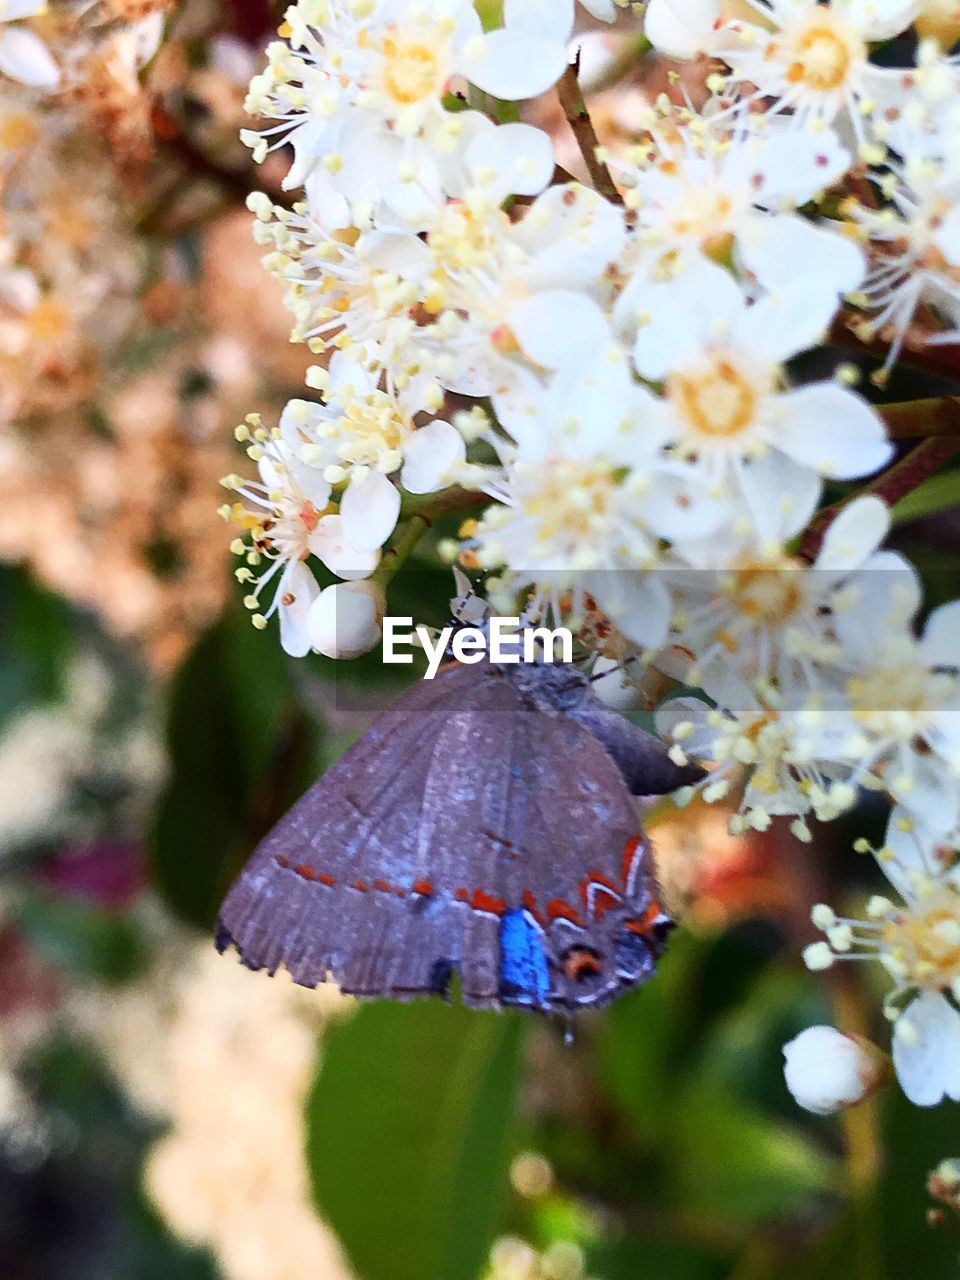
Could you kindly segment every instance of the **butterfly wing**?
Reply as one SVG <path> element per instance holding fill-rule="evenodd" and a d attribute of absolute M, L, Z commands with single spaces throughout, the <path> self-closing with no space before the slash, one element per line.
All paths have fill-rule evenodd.
<path fill-rule="evenodd" d="M 455 970 L 466 1002 L 481 1005 L 513 1003 L 546 1009 L 604 1002 L 628 984 L 616 950 L 627 920 L 646 921 L 653 892 L 648 851 L 639 833 L 635 804 L 614 762 L 594 736 L 568 717 L 544 713 L 500 670 L 485 665 L 450 669 L 408 691 L 314 787 L 261 843 L 223 904 L 218 944 L 222 950 L 232 941 L 251 968 L 287 968 L 297 982 L 311 987 L 331 976 L 348 993 L 402 997 L 445 990 Z"/>

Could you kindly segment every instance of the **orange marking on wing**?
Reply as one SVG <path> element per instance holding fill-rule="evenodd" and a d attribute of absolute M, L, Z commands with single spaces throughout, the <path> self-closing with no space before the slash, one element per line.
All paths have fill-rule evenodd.
<path fill-rule="evenodd" d="M 305 864 L 298 864 L 294 869 L 298 875 L 307 880 L 311 880 L 314 879 L 314 873 L 313 869 Z"/>
<path fill-rule="evenodd" d="M 433 894 L 433 886 L 431 881 L 427 880 L 419 880 L 412 885 L 412 893 L 429 896 Z"/>
<path fill-rule="evenodd" d="M 523 906 L 539 924 L 543 925 L 543 919 L 537 905 L 535 897 L 531 891 L 528 889 L 523 892 L 522 899 Z"/>
<path fill-rule="evenodd" d="M 552 920 L 560 918 L 566 919 L 581 927 L 585 927 L 583 921 L 577 911 L 564 899 L 556 898 L 549 901 L 547 905 L 547 916 Z"/>
<path fill-rule="evenodd" d="M 634 858 L 636 854 L 641 838 L 639 834 L 630 838 L 627 842 L 624 849 L 622 861 L 621 872 L 622 881 L 624 888 L 628 884 Z"/>
<path fill-rule="evenodd" d="M 644 912 L 642 916 L 631 919 L 624 922 L 624 928 L 631 932 L 643 935 L 649 933 L 655 920 L 662 914 L 662 908 L 660 903 L 654 899 Z"/>
<path fill-rule="evenodd" d="M 336 883 L 336 878 L 325 873 L 318 872 L 315 876 L 316 880 L 328 886 L 334 886 Z"/>
<path fill-rule="evenodd" d="M 616 886 L 610 879 L 598 872 L 591 871 L 582 879 L 579 890 L 580 897 L 586 909 L 589 902 L 589 890 L 592 885 L 598 890 L 594 895 L 593 915 L 599 922 L 611 907 L 619 905 L 621 898 Z"/>
<path fill-rule="evenodd" d="M 382 879 L 378 879 L 373 882 L 373 888 L 378 891 L 385 892 L 400 896 L 405 896 L 405 891 L 401 888 L 393 884 Z"/>
<path fill-rule="evenodd" d="M 356 880 L 352 883 L 352 887 L 358 891 L 365 892 L 369 889 L 368 883 L 362 880 Z"/>
<path fill-rule="evenodd" d="M 288 858 L 283 855 L 276 855 L 275 860 L 278 865 L 283 868 L 289 868 L 291 864 Z"/>
<path fill-rule="evenodd" d="M 458 888 L 455 892 L 455 897 L 459 902 L 469 903 L 470 899 L 470 893 L 464 888 Z"/>
<path fill-rule="evenodd" d="M 483 911 L 498 915 L 502 915 L 506 910 L 506 902 L 502 899 L 488 893 L 478 888 L 474 893 L 470 903 L 471 907 L 475 910 Z"/>

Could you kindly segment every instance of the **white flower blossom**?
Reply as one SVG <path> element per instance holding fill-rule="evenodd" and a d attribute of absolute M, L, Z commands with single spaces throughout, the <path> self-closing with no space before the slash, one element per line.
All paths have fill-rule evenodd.
<path fill-rule="evenodd" d="M 862 129 L 859 103 L 870 102 L 879 85 L 898 74 L 870 63 L 870 45 L 898 34 L 910 25 L 917 7 L 915 0 L 833 0 L 829 5 L 813 0 L 773 0 L 769 5 L 754 3 L 760 21 L 753 23 L 727 15 L 723 0 L 649 0 L 644 27 L 652 45 L 671 56 L 685 59 L 707 52 L 729 64 L 731 84 L 758 98 L 773 98 L 772 112 L 790 112 L 799 126 L 809 122 L 832 123 L 841 113 L 857 132 Z"/>
<path fill-rule="evenodd" d="M 785 385 L 783 362 L 818 341 L 833 312 L 824 290 L 798 284 L 786 294 L 766 295 L 751 306 L 731 273 L 703 259 L 666 281 L 637 288 L 630 299 L 637 331 L 633 352 L 635 366 L 643 378 L 663 385 L 663 394 L 650 415 L 648 430 L 691 461 L 720 495 L 741 506 L 764 542 L 778 537 L 771 515 L 772 498 L 807 509 L 812 475 L 841 479 L 875 472 L 892 454 L 881 419 L 865 401 L 835 382 L 822 382 L 791 389 Z"/>
<path fill-rule="evenodd" d="M 857 1037 L 844 1034 L 829 1026 L 817 1025 L 806 1029 L 783 1047 L 785 1080 L 788 1088 L 797 1103 L 806 1110 L 819 1115 L 830 1115 L 864 1100 L 881 1082 L 884 1074 L 881 1056 L 874 1046 Z"/>
<path fill-rule="evenodd" d="M 901 902 L 877 894 L 868 902 L 866 919 L 841 918 L 823 904 L 813 911 L 814 924 L 825 932 L 826 941 L 810 945 L 804 955 L 810 968 L 816 971 L 843 960 L 878 959 L 896 984 L 887 997 L 885 1008 L 893 1023 L 893 1061 L 898 1080 L 909 1099 L 919 1106 L 934 1106 L 946 1097 L 960 1102 L 960 942 L 960 881 L 955 854 L 926 833 L 902 810 L 893 811 L 884 847 L 876 851 L 878 863 L 893 885 Z"/>

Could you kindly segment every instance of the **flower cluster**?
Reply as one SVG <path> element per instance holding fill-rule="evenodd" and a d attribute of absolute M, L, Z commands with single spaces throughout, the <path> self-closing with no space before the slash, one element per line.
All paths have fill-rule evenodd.
<path fill-rule="evenodd" d="M 923 846 L 924 884 L 901 869 L 894 881 L 908 907 L 886 906 L 861 933 L 833 917 L 813 963 L 877 948 L 897 978 L 895 1063 L 909 1095 L 921 1103 L 959 1090 L 953 1076 L 915 1083 L 933 1022 L 960 1036 L 955 956 L 959 928 L 952 868 L 929 853 L 960 835 L 960 601 L 934 611 L 920 636 L 921 588 L 909 561 L 883 546 L 892 522 L 884 484 L 825 508 L 837 485 L 876 475 L 896 456 L 876 393 L 903 352 L 932 351 L 960 333 L 960 74 L 932 40 L 902 41 L 906 66 L 879 65 L 874 48 L 921 24 L 914 0 L 797 0 L 757 7 L 756 22 L 718 0 L 651 0 L 642 22 L 654 55 L 691 62 L 672 93 L 637 100 L 610 147 L 595 132 L 570 56 L 572 0 L 505 0 L 500 28 L 484 31 L 469 0 L 298 0 L 250 87 L 247 108 L 265 123 L 244 135 L 257 160 L 288 144 L 290 205 L 254 195 L 255 235 L 293 317 L 291 336 L 318 357 L 306 380 L 320 398 L 292 400 L 274 426 L 253 415 L 239 430 L 260 478 L 225 477 L 241 580 L 256 626 L 277 614 L 286 651 L 347 656 L 375 644 L 384 588 L 418 534 L 411 517 L 460 509 L 469 515 L 449 551 L 465 568 L 483 571 L 493 604 L 561 619 L 579 631 L 585 662 L 634 674 L 653 667 L 693 691 L 662 703 L 657 719 L 675 760 L 709 763 L 702 798 L 732 806 L 734 831 L 764 830 L 781 814 L 799 839 L 853 806 L 864 788 L 890 796 L 898 824 Z M 541 112 L 515 105 L 554 90 L 582 154 L 578 173 L 561 169 Z M 825 346 L 830 333 L 838 344 L 880 355 L 870 386 Z M 586 6 L 602 22 L 617 16 L 607 3 Z"/>

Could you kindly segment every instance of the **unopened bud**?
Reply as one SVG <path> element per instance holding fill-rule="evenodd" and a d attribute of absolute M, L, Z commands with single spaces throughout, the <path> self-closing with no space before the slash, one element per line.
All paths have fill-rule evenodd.
<path fill-rule="evenodd" d="M 385 603 L 382 590 L 369 581 L 339 582 L 324 589 L 310 607 L 307 619 L 307 629 L 313 648 L 329 658 L 354 658 L 374 648 L 380 640 Z"/>
<path fill-rule="evenodd" d="M 784 1071 L 787 1087 L 797 1103 L 806 1110 L 819 1115 L 831 1115 L 844 1108 L 858 1104 L 875 1091 L 889 1075 L 889 1060 L 874 1044 L 860 1037 L 844 1034 L 829 1026 L 819 1025 L 805 1030 L 783 1047 L 785 1063 Z"/>

